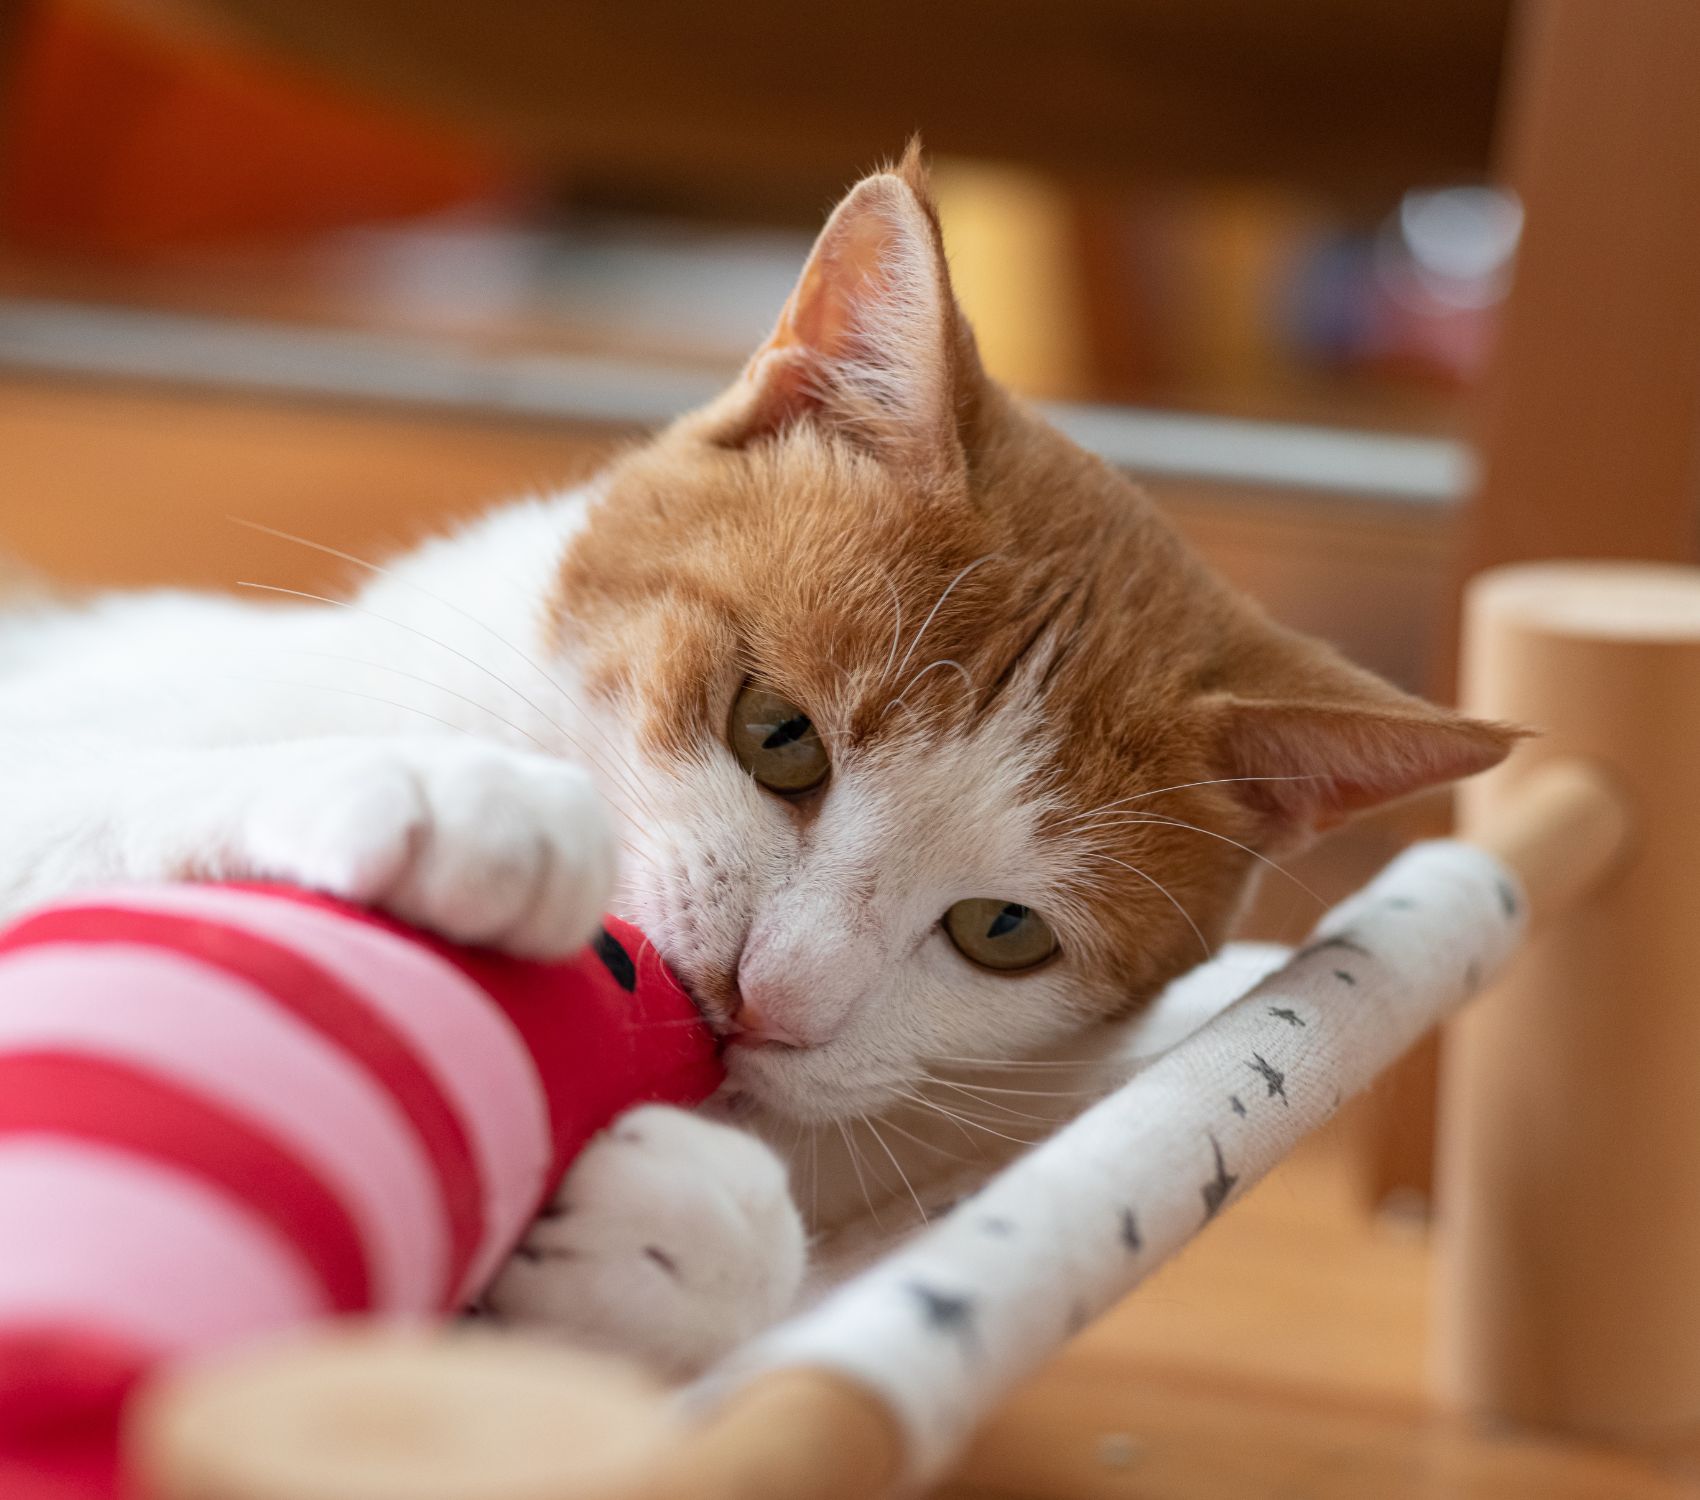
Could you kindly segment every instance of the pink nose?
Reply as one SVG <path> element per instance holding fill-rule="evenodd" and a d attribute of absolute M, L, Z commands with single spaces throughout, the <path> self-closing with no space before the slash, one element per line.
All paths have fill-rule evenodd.
<path fill-rule="evenodd" d="M 770 1046 L 796 1049 L 804 1047 L 807 1043 L 771 1020 L 753 1003 L 739 995 L 732 1016 L 732 1029 L 728 1037 L 728 1045 L 748 1047 Z"/>

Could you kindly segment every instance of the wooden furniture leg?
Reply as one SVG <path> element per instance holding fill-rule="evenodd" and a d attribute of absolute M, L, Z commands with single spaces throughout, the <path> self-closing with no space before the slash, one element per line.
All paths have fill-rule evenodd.
<path fill-rule="evenodd" d="M 1521 0 L 1512 28 L 1501 106 L 1498 176 L 1520 196 L 1527 217 L 1513 284 L 1473 424 L 1482 470 L 1463 528 L 1459 579 L 1493 566 L 1549 558 L 1626 558 L 1673 562 L 1700 561 L 1700 260 L 1694 243 L 1700 208 L 1700 9 L 1692 0 L 1638 0 L 1634 5 L 1589 5 L 1567 0 Z M 1423 1047 L 1378 1087 L 1368 1187 L 1374 1201 L 1399 1188 L 1426 1194 L 1431 1186 L 1436 1048 Z M 1449 698 L 1457 637 L 1440 641 L 1435 693 Z"/>
<path fill-rule="evenodd" d="M 1585 756 L 1612 777 L 1637 815 L 1632 855 L 1616 878 L 1522 953 L 1498 989 L 1454 1024 L 1447 1038 L 1441 1102 L 1435 1370 L 1439 1394 L 1456 1408 L 1598 1436 L 1656 1440 L 1700 1421 L 1700 926 L 1695 909 L 1700 793 L 1693 748 L 1700 743 L 1700 570 L 1646 565 L 1543 564 L 1495 571 L 1475 581 L 1468 594 L 1463 700 L 1471 711 L 1539 726 L 1543 737 L 1464 792 L 1466 838 L 1550 756 Z"/>

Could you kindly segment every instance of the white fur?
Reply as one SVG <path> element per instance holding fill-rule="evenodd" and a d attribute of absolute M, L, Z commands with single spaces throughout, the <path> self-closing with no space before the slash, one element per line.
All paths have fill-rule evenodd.
<path fill-rule="evenodd" d="M 484 1310 L 500 1319 L 514 1317 L 568 1336 L 577 1343 L 637 1356 L 667 1375 L 690 1376 L 785 1313 L 795 1299 L 803 1278 L 806 1237 L 788 1192 L 785 1169 L 771 1151 L 747 1134 L 668 1107 L 647 1106 L 629 1112 L 583 1153 L 549 1210 L 540 1218 L 485 1298 Z"/>
<path fill-rule="evenodd" d="M 963 896 L 992 896 L 1034 905 L 1067 929 L 1066 874 L 1039 852 L 1032 726 L 1014 706 L 969 736 L 842 759 L 806 840 L 792 807 L 759 789 L 720 742 L 701 746 L 682 764 L 647 761 L 627 729 L 636 705 L 588 705 L 570 656 L 549 655 L 546 601 L 564 554 L 599 495 L 595 487 L 509 507 L 374 574 L 348 608 L 296 600 L 262 603 L 168 593 L 107 598 L 81 609 L 0 614 L 0 916 L 90 883 L 272 876 L 374 903 L 450 936 L 544 956 L 576 949 L 609 901 L 615 841 L 630 851 L 614 906 L 634 917 L 688 981 L 735 965 L 741 990 L 809 1047 L 734 1050 L 720 1113 L 787 1149 L 796 1191 L 818 1236 L 871 1214 L 887 1233 L 913 1224 L 941 1181 L 987 1170 L 1045 1122 L 1073 1112 L 1097 1073 L 1051 1072 L 1057 1099 L 945 1093 L 967 1121 L 909 1104 L 933 1059 L 997 1058 L 1078 1044 L 1080 980 L 1066 965 L 1014 980 L 966 964 L 938 927 L 942 911 Z M 493 1293 L 497 1310 L 641 1353 L 675 1372 L 696 1366 L 782 1311 L 800 1278 L 803 1226 L 771 1153 L 707 1120 L 646 1110 L 636 1136 L 619 1130 L 587 1152 L 563 1190 L 571 1215 L 542 1223 Z M 830 734 L 833 705 L 810 706 Z"/>

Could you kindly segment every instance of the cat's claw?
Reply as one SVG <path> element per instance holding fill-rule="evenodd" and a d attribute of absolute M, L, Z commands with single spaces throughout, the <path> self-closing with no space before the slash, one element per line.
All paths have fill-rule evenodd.
<path fill-rule="evenodd" d="M 584 1150 L 550 1208 L 539 1217 L 484 1299 L 484 1308 L 503 1322 L 523 1324 L 581 1345 L 635 1357 L 665 1376 L 688 1378 L 778 1319 L 793 1305 L 804 1277 L 805 1234 L 780 1161 L 763 1143 L 742 1132 L 666 1106 L 650 1105 L 629 1112 Z"/>
<path fill-rule="evenodd" d="M 237 873 L 287 880 L 381 909 L 456 941 L 491 945 L 522 956 L 551 959 L 575 951 L 589 938 L 609 898 L 614 866 L 613 840 L 590 778 L 576 767 L 540 755 L 458 740 L 399 740 L 298 747 L 298 761 L 247 809 L 233 862 Z"/>

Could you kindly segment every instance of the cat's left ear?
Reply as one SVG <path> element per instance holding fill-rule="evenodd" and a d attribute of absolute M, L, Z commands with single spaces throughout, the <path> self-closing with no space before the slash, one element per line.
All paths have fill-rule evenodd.
<path fill-rule="evenodd" d="M 1214 749 L 1212 771 L 1231 795 L 1255 815 L 1259 826 L 1253 840 L 1265 850 L 1292 850 L 1358 812 L 1489 769 L 1500 762 L 1526 733 L 1513 727 L 1470 718 L 1406 694 L 1344 661 L 1320 644 L 1292 638 L 1271 652 L 1259 652 L 1239 691 L 1211 693 L 1202 706 Z"/>
<path fill-rule="evenodd" d="M 770 338 L 755 354 L 738 382 L 706 414 L 706 436 L 721 446 L 742 447 L 774 435 L 793 423 L 814 422 L 918 477 L 948 480 L 961 472 L 964 461 L 961 424 L 971 412 L 982 376 L 971 336 L 956 306 L 919 146 L 914 142 L 896 168 L 864 178 L 839 204 L 823 230 Z"/>

